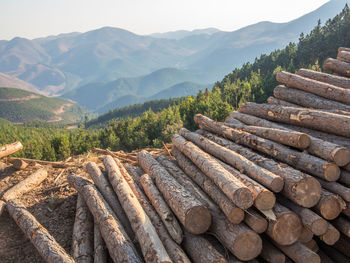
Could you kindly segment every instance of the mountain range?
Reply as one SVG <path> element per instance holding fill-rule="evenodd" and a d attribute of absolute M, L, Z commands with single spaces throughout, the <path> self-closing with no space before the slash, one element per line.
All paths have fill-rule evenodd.
<path fill-rule="evenodd" d="M 332 0 L 312 12 L 292 21 L 285 23 L 262 22 L 248 26 L 232 32 L 226 32 L 213 28 L 189 31 L 184 30 L 146 35 L 140 35 L 118 28 L 106 27 L 84 33 L 77 32 L 30 40 L 18 37 L 8 41 L 0 40 L 0 84 L 3 79 L 7 78 L 8 84 L 1 86 L 12 86 L 8 79 L 20 86 L 20 80 L 26 89 L 46 95 L 55 96 L 60 95 L 75 101 L 91 110 L 101 113 L 115 107 L 125 106 L 134 103 L 156 98 L 168 98 L 175 94 L 183 96 L 207 87 L 244 63 L 253 60 L 261 54 L 268 53 L 289 43 L 297 40 L 301 32 L 309 32 L 317 23 L 319 19 L 323 22 L 339 13 L 348 1 L 344 0 Z"/>

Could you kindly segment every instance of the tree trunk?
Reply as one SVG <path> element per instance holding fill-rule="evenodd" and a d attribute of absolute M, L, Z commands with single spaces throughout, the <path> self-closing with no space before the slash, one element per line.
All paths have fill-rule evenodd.
<path fill-rule="evenodd" d="M 201 236 L 196 236 L 191 234 L 187 232 L 185 232 L 185 237 L 183 245 L 186 251 L 190 256 L 193 262 L 196 263 L 227 263 L 227 261 L 224 256 L 220 253 L 212 246 L 208 240 Z"/>
<path fill-rule="evenodd" d="M 341 172 L 340 177 L 338 181 L 340 183 L 348 187 L 350 187 L 350 172 L 346 171 L 342 169 Z"/>
<path fill-rule="evenodd" d="M 22 150 L 23 146 L 21 143 L 21 142 L 18 141 L 11 144 L 7 144 L 2 146 L 0 146 L 0 158 L 2 158 L 17 152 L 21 150 Z"/>
<path fill-rule="evenodd" d="M 326 83 L 336 86 L 346 89 L 350 89 L 350 79 L 345 77 L 334 75 L 316 71 L 305 69 L 299 69 L 297 73 L 296 74 L 304 77 L 307 78 Z"/>
<path fill-rule="evenodd" d="M 194 197 L 171 176 L 149 153 L 145 151 L 141 151 L 138 155 L 138 161 L 140 165 L 147 173 L 151 175 L 167 203 L 183 225 L 187 231 L 193 234 L 200 234 L 206 232 L 210 226 L 211 222 L 211 215 L 208 209 L 198 200 Z"/>
<path fill-rule="evenodd" d="M 46 179 L 47 175 L 47 171 L 43 168 L 41 168 L 34 173 L 30 175 L 22 181 L 21 181 L 17 184 L 5 192 L 2 198 L 6 201 L 8 201 L 12 199 L 18 198 L 24 194 L 30 191 L 34 188 L 39 185 Z"/>
<path fill-rule="evenodd" d="M 172 153 L 175 157 L 179 165 L 186 173 L 193 180 L 201 187 L 203 191 L 207 193 L 212 199 L 221 209 L 226 216 L 229 221 L 234 224 L 239 224 L 243 220 L 244 216 L 244 211 L 240 208 L 233 204 L 223 192 L 205 175 L 184 155 L 175 147 L 172 148 Z"/>
<path fill-rule="evenodd" d="M 68 255 L 65 251 L 49 233 L 36 219 L 26 208 L 20 201 L 16 199 L 11 200 L 7 201 L 7 209 L 9 213 L 26 236 L 36 248 L 42 257 L 46 262 L 53 263 L 69 263 L 67 262 L 75 263 L 74 259 Z"/>
<path fill-rule="evenodd" d="M 108 255 L 106 245 L 103 239 L 101 234 L 99 225 L 96 222 L 94 225 L 94 263 L 107 263 L 108 257 Z"/>
<path fill-rule="evenodd" d="M 45 161 L 33 159 L 23 158 L 19 158 L 9 157 L 8 160 L 11 163 L 18 159 L 19 159 L 28 163 L 35 164 L 45 165 L 49 165 L 53 167 L 54 168 L 64 168 L 73 167 L 74 165 L 63 162 L 59 162 Z"/>
<path fill-rule="evenodd" d="M 150 220 L 135 196 L 129 185 L 123 176 L 113 157 L 108 155 L 104 157 L 103 161 L 107 171 L 109 179 L 127 216 L 135 234 L 140 244 L 144 258 L 146 262 L 171 262 L 171 261 L 155 229 Z"/>
<path fill-rule="evenodd" d="M 342 137 L 312 130 L 301 127 L 282 124 L 278 124 L 264 119 L 249 115 L 238 112 L 232 112 L 230 116 L 232 116 L 225 121 L 227 122 L 231 122 L 231 118 L 240 120 L 242 122 L 248 125 L 255 125 L 259 126 L 275 128 L 289 130 L 295 130 L 306 133 L 308 134 L 311 140 L 310 145 L 307 150 L 310 153 L 314 155 L 322 158 L 326 160 L 333 161 L 338 165 L 344 165 L 347 160 L 345 153 L 349 150 L 341 146 L 348 140 L 348 146 L 350 149 L 350 139 Z"/>
<path fill-rule="evenodd" d="M 320 263 L 320 257 L 314 252 L 304 245 L 299 242 L 295 242 L 294 244 L 290 245 L 281 245 L 277 243 L 275 243 L 275 245 L 296 263 Z"/>
<path fill-rule="evenodd" d="M 270 104 L 272 104 L 284 106 L 291 107 L 299 107 L 299 105 L 288 102 L 284 100 L 282 100 L 271 96 L 267 99 L 267 103 Z M 283 86 L 282 84 L 281 86 Z"/>
<path fill-rule="evenodd" d="M 338 217 L 342 210 L 344 209 L 345 205 L 344 201 L 339 197 L 339 196 L 327 191 L 327 190 L 322 189 L 322 192 L 321 197 L 318 203 L 314 208 L 319 214 L 323 217 L 328 220 L 332 220 Z"/>
<path fill-rule="evenodd" d="M 315 108 L 313 109 L 327 110 L 332 113 L 348 115 L 350 111 L 350 105 L 345 104 L 329 99 L 327 99 L 311 93 L 296 89 L 287 87 L 281 85 L 274 88 L 274 96 L 278 99 L 293 103 L 297 105 L 296 107 Z M 350 92 L 350 88 L 346 90 Z M 294 107 L 296 106 L 291 106 Z"/>
<path fill-rule="evenodd" d="M 298 242 L 304 243 L 303 244 L 308 242 L 312 240 L 314 236 L 313 232 L 308 228 L 304 226 L 302 230 L 300 237 L 299 235 Z"/>
<path fill-rule="evenodd" d="M 350 63 L 350 51 L 348 51 L 342 50 L 344 51 L 339 51 L 337 56 L 337 60 L 339 60 L 345 62 Z"/>
<path fill-rule="evenodd" d="M 348 77 L 350 77 L 350 63 L 345 62 L 331 58 L 327 58 L 329 59 L 326 59 L 323 65 L 323 68 L 328 71 L 342 75 Z"/>
<path fill-rule="evenodd" d="M 276 242 L 281 245 L 290 245 L 297 241 L 301 233 L 303 226 L 301 221 L 298 216 L 287 208 L 277 203 L 276 203 L 273 209 L 273 211 L 276 217 L 276 220 L 270 220 L 266 233 Z"/>
<path fill-rule="evenodd" d="M 93 184 L 82 177 L 71 174 L 68 178 L 69 183 L 81 194 L 89 208 L 90 212 L 93 214 L 94 220 L 99 226 L 102 236 L 105 241 L 109 251 L 110 255 L 115 262 L 142 262 L 138 255 L 133 243 L 127 235 L 122 225 L 113 212 L 107 202 L 106 202 Z"/>
<path fill-rule="evenodd" d="M 349 219 L 350 217 L 350 203 L 346 203 L 345 207 L 342 211 L 342 213 L 348 217 Z"/>
<path fill-rule="evenodd" d="M 320 255 L 321 263 L 337 263 L 335 262 L 325 253 L 321 250 L 319 250 L 318 253 L 319 257 Z"/>
<path fill-rule="evenodd" d="M 240 110 L 241 112 L 253 115 L 275 121 L 304 127 L 322 131 L 347 137 L 350 137 L 350 133 L 348 132 L 350 128 L 350 117 L 348 116 L 335 114 L 317 110 L 313 109 L 303 108 L 297 108 L 287 107 L 276 105 L 262 104 L 250 103 L 246 103 L 240 106 Z"/>
<path fill-rule="evenodd" d="M 93 218 L 82 196 L 78 193 L 76 208 L 75 222 L 74 222 L 72 242 L 72 255 L 76 262 L 82 263 L 86 263 L 93 262 L 93 257 L 94 249 L 93 245 L 94 235 L 94 227 Z"/>
<path fill-rule="evenodd" d="M 349 238 L 350 238 L 350 221 L 346 218 L 341 216 L 337 218 L 333 221 L 334 226 L 342 233 Z"/>
<path fill-rule="evenodd" d="M 322 235 L 319 236 L 320 241 L 321 240 L 328 245 L 333 245 L 337 242 L 340 237 L 340 234 L 338 230 L 330 223 L 328 223 L 328 227 L 326 232 Z"/>
<path fill-rule="evenodd" d="M 130 186 L 133 192 L 140 203 L 151 220 L 157 231 L 167 251 L 173 262 L 190 263 L 190 261 L 185 253 L 182 249 L 171 237 L 165 226 L 158 215 L 153 206 L 152 206 L 144 193 L 141 189 L 140 178 L 140 174 L 137 175 L 138 169 L 131 165 L 125 165 L 128 171 L 128 172 L 120 167 L 122 173 L 124 177 Z"/>
<path fill-rule="evenodd" d="M 302 171 L 304 171 L 319 177 L 333 182 L 339 178 L 340 171 L 339 167 L 332 163 L 327 162 L 321 159 L 302 152 L 297 151 L 277 143 L 246 132 L 231 128 L 219 122 L 216 122 L 202 115 L 198 114 L 195 117 L 195 121 L 201 128 L 218 134 L 235 142 L 262 152 L 288 164 Z"/>
<path fill-rule="evenodd" d="M 262 258 L 267 262 L 270 263 L 284 263 L 285 261 L 285 255 L 267 240 L 268 239 L 263 238 L 263 248 L 261 253 L 260 256 Z"/>
<path fill-rule="evenodd" d="M 198 131 L 198 133 L 223 146 L 242 155 L 260 166 L 282 177 L 284 181 L 284 187 L 282 191 L 282 194 L 287 197 L 294 202 L 304 207 L 311 207 L 317 204 L 319 200 L 321 193 L 321 187 L 319 182 L 314 178 L 310 176 L 292 168 L 284 164 L 275 162 L 274 160 L 266 158 L 248 149 L 243 147 L 223 138 L 214 135 L 214 134 L 202 130 Z"/>
<path fill-rule="evenodd" d="M 350 258 L 350 239 L 343 235 L 340 235 L 340 237 L 336 243 L 332 246 L 334 247 L 340 252 L 346 256 Z"/>
<path fill-rule="evenodd" d="M 14 159 L 12 163 L 14 168 L 17 170 L 23 170 L 29 165 L 26 162 L 21 159 Z"/>
<path fill-rule="evenodd" d="M 328 256 L 336 263 L 349 263 L 349 258 L 344 255 L 331 246 L 329 246 L 321 242 L 318 243 L 318 244 L 320 247 L 320 251 L 324 252 Z"/>
<path fill-rule="evenodd" d="M 327 98 L 331 100 L 338 101 L 346 104 L 350 104 L 350 90 L 329 84 L 317 81 L 303 77 L 302 76 L 283 71 L 277 73 L 276 80 L 283 83 L 292 88 L 299 89 L 311 93 L 315 94 L 322 97 Z"/>
<path fill-rule="evenodd" d="M 135 235 L 132 229 L 129 221 L 120 203 L 116 194 L 113 190 L 111 185 L 106 177 L 94 162 L 89 162 L 86 166 L 87 171 L 93 180 L 96 186 L 114 212 L 118 219 L 122 224 L 127 234 L 131 240 L 135 240 Z"/>
<path fill-rule="evenodd" d="M 245 212 L 244 223 L 246 224 L 253 230 L 259 234 L 260 234 L 266 231 L 268 224 L 267 220 L 263 217 L 256 211 L 252 208 L 250 208 L 246 211 Z"/>
<path fill-rule="evenodd" d="M 318 236 L 323 234 L 327 232 L 328 226 L 328 222 L 314 212 L 307 208 L 304 208 L 293 203 L 289 201 L 289 200 L 282 197 L 278 197 L 280 198 L 278 199 L 280 203 L 294 212 L 300 217 L 304 226 L 310 230 L 313 234 L 318 235 Z"/>
<path fill-rule="evenodd" d="M 176 134 L 172 137 L 172 141 L 175 146 L 198 166 L 202 172 L 212 180 L 226 195 L 234 204 L 243 209 L 249 208 L 253 203 L 253 197 L 249 189 L 239 180 L 235 178 L 216 161 L 208 154 L 203 151 L 198 147 L 192 143 L 185 140 L 182 136 Z"/>
<path fill-rule="evenodd" d="M 303 245 L 307 247 L 312 251 L 316 253 L 319 251 L 319 247 L 314 239 L 312 239 L 308 242 L 303 243 Z"/>
<path fill-rule="evenodd" d="M 337 194 L 343 198 L 346 202 L 350 202 L 350 188 L 344 186 L 336 182 L 328 182 L 319 179 L 319 181 L 323 188 L 335 194 Z"/>
<path fill-rule="evenodd" d="M 181 228 L 175 216 L 164 200 L 161 194 L 153 182 L 151 178 L 148 174 L 144 174 L 140 179 L 141 184 L 147 196 L 160 217 L 162 221 L 167 228 L 172 238 L 179 244 L 181 244 L 183 239 L 183 233 Z"/>

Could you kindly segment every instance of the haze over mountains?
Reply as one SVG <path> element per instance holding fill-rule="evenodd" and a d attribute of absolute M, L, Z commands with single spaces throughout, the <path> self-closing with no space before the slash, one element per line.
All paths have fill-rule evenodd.
<path fill-rule="evenodd" d="M 195 94 L 200 89 L 211 87 L 212 83 L 221 79 L 235 68 L 246 62 L 251 61 L 262 54 L 284 46 L 290 42 L 297 40 L 301 32 L 309 32 L 317 23 L 318 19 L 324 22 L 341 11 L 347 1 L 343 0 L 332 0 L 314 11 L 288 23 L 261 22 L 232 32 L 225 32 L 212 28 L 190 31 L 179 31 L 153 34 L 148 36 L 137 35 L 123 29 L 107 27 L 83 33 L 72 33 L 31 40 L 17 37 L 9 41 L 0 40 L 0 72 L 6 75 L 0 75 L 0 86 L 4 86 L 1 81 L 6 76 L 7 82 L 6 86 L 12 86 L 10 79 L 18 84 L 18 79 L 27 82 L 26 89 L 48 95 L 59 95 L 76 101 L 89 109 L 101 113 L 110 109 L 157 98 L 168 98 L 174 95 L 179 96 Z"/>

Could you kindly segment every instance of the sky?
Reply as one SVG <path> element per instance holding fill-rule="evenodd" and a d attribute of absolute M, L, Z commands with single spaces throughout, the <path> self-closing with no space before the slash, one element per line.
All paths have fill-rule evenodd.
<path fill-rule="evenodd" d="M 30 39 L 63 33 L 76 32 L 84 32 L 106 26 L 123 28 L 132 32 L 143 35 L 152 33 L 173 31 L 182 29 L 189 30 L 213 27 L 226 31 L 232 31 L 248 25 L 262 21 L 287 22 L 315 10 L 329 0 L 245 0 L 241 1 L 233 0 L 0 0 L 0 39 L 8 40 L 18 36 Z"/>

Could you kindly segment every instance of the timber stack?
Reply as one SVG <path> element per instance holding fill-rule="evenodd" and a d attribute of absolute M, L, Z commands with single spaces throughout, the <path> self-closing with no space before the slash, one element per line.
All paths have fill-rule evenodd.
<path fill-rule="evenodd" d="M 63 249 L 18 200 L 20 196 L 45 180 L 46 171 L 41 169 L 4 193 L 0 201 L 0 212 L 6 207 L 10 214 L 47 262 L 107 262 L 111 259 L 115 262 L 193 262 L 197 263 L 240 262 L 298 263 L 349 262 L 350 252 L 350 49 L 340 47 L 337 59 L 326 59 L 324 69 L 332 74 L 303 69 L 294 74 L 281 71 L 275 76 L 283 85 L 277 86 L 266 104 L 244 103 L 237 112 L 232 112 L 225 122 L 217 122 L 199 114 L 193 117 L 199 128 L 195 133 L 183 128 L 172 137 L 172 144 L 165 146 L 166 150 L 140 150 L 129 155 L 101 149 L 93 150 L 101 156 L 94 162 L 85 162 L 85 173 L 71 173 L 68 177 L 68 183 L 78 191 L 71 256 Z M 21 149 L 20 144 L 0 148 L 0 156 L 5 156 Z M 15 168 L 24 170 L 29 160 L 11 160 Z"/>

